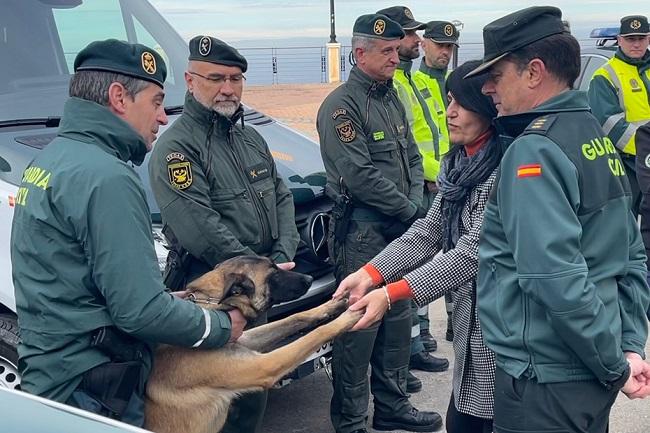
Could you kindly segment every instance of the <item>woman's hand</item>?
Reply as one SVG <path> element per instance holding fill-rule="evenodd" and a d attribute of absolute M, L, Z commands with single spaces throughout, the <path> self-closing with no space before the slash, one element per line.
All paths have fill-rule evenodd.
<path fill-rule="evenodd" d="M 349 275 L 341 282 L 333 296 L 334 299 L 340 299 L 345 298 L 349 293 L 349 304 L 351 305 L 358 301 L 373 285 L 372 279 L 368 272 L 362 268 L 357 271 Z"/>
<path fill-rule="evenodd" d="M 364 329 L 376 322 L 382 319 L 388 309 L 389 305 L 387 295 L 383 287 L 372 291 L 350 306 L 349 310 L 356 311 L 365 309 L 365 312 L 363 316 L 351 330 L 354 331 Z"/>

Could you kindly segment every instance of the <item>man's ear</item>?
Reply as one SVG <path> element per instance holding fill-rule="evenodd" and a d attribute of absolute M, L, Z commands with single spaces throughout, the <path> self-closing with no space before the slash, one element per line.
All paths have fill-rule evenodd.
<path fill-rule="evenodd" d="M 123 85 L 117 82 L 113 82 L 109 87 L 108 92 L 108 105 L 109 109 L 119 115 L 124 115 L 126 111 L 127 104 L 127 100 L 130 96 Z"/>
<path fill-rule="evenodd" d="M 255 291 L 255 284 L 247 275 L 240 273 L 229 273 L 224 278 L 224 288 L 222 300 L 230 296 L 244 295 L 252 298 Z"/>
<path fill-rule="evenodd" d="M 524 72 L 528 81 L 529 88 L 536 88 L 543 80 L 549 74 L 544 63 L 540 58 L 534 58 L 528 63 L 527 68 Z"/>

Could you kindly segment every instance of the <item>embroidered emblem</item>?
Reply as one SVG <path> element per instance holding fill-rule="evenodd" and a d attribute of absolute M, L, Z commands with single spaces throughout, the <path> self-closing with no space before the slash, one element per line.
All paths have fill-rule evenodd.
<path fill-rule="evenodd" d="M 350 120 L 348 120 L 336 126 L 336 130 L 339 140 L 345 143 L 352 142 L 356 137 L 356 132 L 352 123 Z"/>
<path fill-rule="evenodd" d="M 179 152 L 172 152 L 166 156 L 166 160 L 168 163 L 174 160 L 183 161 L 185 160 L 185 155 Z"/>
<path fill-rule="evenodd" d="M 339 108 L 335 110 L 332 115 L 332 119 L 335 120 L 337 117 L 348 114 L 346 110 L 342 108 Z"/>
<path fill-rule="evenodd" d="M 170 182 L 172 186 L 180 190 L 184 190 L 191 186 L 193 180 L 192 177 L 191 165 L 189 161 L 182 162 L 178 162 L 172 163 L 168 165 L 168 173 Z"/>
<path fill-rule="evenodd" d="M 630 27 L 635 30 L 637 30 L 641 27 L 641 23 L 639 20 L 635 19 L 630 23 Z"/>
<path fill-rule="evenodd" d="M 517 172 L 517 178 L 534 177 L 541 176 L 542 172 L 541 164 L 528 164 L 526 165 L 522 165 L 518 167 Z"/>
<path fill-rule="evenodd" d="M 379 141 L 384 139 L 385 138 L 385 134 L 384 131 L 375 131 L 377 132 L 373 132 L 373 140 L 375 141 Z"/>
<path fill-rule="evenodd" d="M 445 26 L 443 30 L 445 35 L 449 37 L 453 36 L 454 34 L 454 29 L 453 25 L 449 24 L 445 25 Z"/>
<path fill-rule="evenodd" d="M 650 168 L 650 154 L 648 154 L 645 159 L 645 163 L 646 167 Z"/>
<path fill-rule="evenodd" d="M 405 6 L 404 10 L 404 14 L 407 18 L 412 19 L 414 19 L 412 12 L 407 8 Z"/>
<path fill-rule="evenodd" d="M 379 19 L 375 21 L 374 26 L 374 33 L 378 35 L 382 35 L 384 33 L 386 24 L 385 25 L 385 21 L 381 19 Z"/>
<path fill-rule="evenodd" d="M 212 41 L 210 37 L 206 36 L 205 36 L 200 39 L 199 43 L 199 47 L 198 47 L 200 55 L 205 56 L 209 55 L 211 50 L 211 43 Z"/>
<path fill-rule="evenodd" d="M 156 66 L 156 62 L 155 58 L 152 53 L 146 51 L 142 53 L 141 58 L 142 67 L 145 72 L 151 75 L 156 73 L 157 68 Z"/>

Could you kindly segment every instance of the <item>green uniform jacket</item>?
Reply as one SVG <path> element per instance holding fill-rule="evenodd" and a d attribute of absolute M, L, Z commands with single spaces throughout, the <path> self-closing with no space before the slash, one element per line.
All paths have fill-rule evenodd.
<path fill-rule="evenodd" d="M 342 179 L 355 205 L 370 208 L 388 217 L 393 217 L 402 222 L 407 222 L 415 215 L 422 203 L 423 193 L 423 173 L 421 157 L 410 132 L 404 108 L 398 98 L 391 81 L 384 83 L 372 80 L 356 66 L 351 69 L 348 81 L 329 94 L 320 107 L 317 118 L 317 128 L 320 139 L 321 151 L 327 175 L 327 193 L 335 201 L 340 193 L 340 180 Z"/>
<path fill-rule="evenodd" d="M 439 134 L 437 122 L 430 113 L 438 113 L 434 99 L 430 97 L 425 99 L 422 95 L 420 90 L 411 76 L 412 60 L 401 60 L 400 64 L 393 77 L 393 83 L 399 98 L 404 106 L 412 135 L 417 145 L 423 160 L 424 178 L 429 181 L 435 181 L 439 172 L 441 155 L 439 145 Z M 422 88 L 427 94 L 431 94 L 428 89 Z"/>
<path fill-rule="evenodd" d="M 500 170 L 500 178 L 486 209 L 479 252 L 479 269 L 477 289 L 480 322 L 486 343 L 497 354 L 497 365 L 514 377 L 535 377 L 541 383 L 597 379 L 605 384 L 617 380 L 626 369 L 625 350 L 643 354 L 647 335 L 646 311 L 650 302 L 650 290 L 647 285 L 644 248 L 636 221 L 630 211 L 631 194 L 622 163 L 614 146 L 590 112 L 584 91 L 566 91 L 529 112 L 497 119 L 497 127 L 504 137 L 516 137 L 504 153 Z"/>
<path fill-rule="evenodd" d="M 194 256 L 211 267 L 231 257 L 249 254 L 265 255 L 277 263 L 293 260 L 299 240 L 292 195 L 277 173 L 275 163 L 266 142 L 253 127 L 244 127 L 241 107 L 231 120 L 203 107 L 189 92 L 186 96 L 183 114 L 162 135 L 155 145 L 149 164 L 150 177 L 153 191 L 160 208 L 163 221 L 171 227 L 180 244 Z"/>
<path fill-rule="evenodd" d="M 602 67 L 596 70 L 589 85 L 588 95 L 593 114 L 599 121 L 605 132 L 619 150 L 628 154 L 635 155 L 635 134 L 638 127 L 650 121 L 650 51 L 642 59 L 632 59 L 625 55 L 619 48 L 613 57 Z"/>
<path fill-rule="evenodd" d="M 147 151 L 144 141 L 129 125 L 98 104 L 71 97 L 66 103 L 58 135 L 35 159 L 26 170 L 17 197 L 12 229 L 11 252 L 17 309 L 22 341 L 19 350 L 23 390 L 64 402 L 79 384 L 85 371 L 110 360 L 105 354 L 90 346 L 91 334 L 97 328 L 113 325 L 125 332 L 148 343 L 164 343 L 183 346 L 220 347 L 230 338 L 230 320 L 224 312 L 209 312 L 165 292 L 153 245 L 150 215 L 141 181 L 129 163 L 141 164 Z"/>

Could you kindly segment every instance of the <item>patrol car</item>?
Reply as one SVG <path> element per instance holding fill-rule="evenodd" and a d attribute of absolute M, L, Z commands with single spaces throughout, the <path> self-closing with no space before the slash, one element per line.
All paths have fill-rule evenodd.
<path fill-rule="evenodd" d="M 26 165 L 55 137 L 68 91 L 68 84 L 75 55 L 91 41 L 112 38 L 142 43 L 158 50 L 168 65 L 169 75 L 165 84 L 167 110 L 170 125 L 182 111 L 185 89 L 183 74 L 187 66 L 188 45 L 146 0 L 4 0 L 0 22 L 0 54 L 2 58 L 0 69 L 0 387 L 20 388 L 16 349 L 19 339 L 10 258 L 10 233 L 16 192 Z M 325 175 L 318 145 L 311 140 L 253 109 L 246 108 L 244 120 L 266 139 L 273 154 L 280 174 L 292 191 L 296 210 L 296 221 L 301 239 L 296 259 L 297 271 L 312 275 L 314 281 L 308 293 L 299 300 L 274 307 L 269 313 L 269 320 L 274 320 L 323 302 L 334 291 L 334 279 L 328 259 L 326 240 L 331 204 L 324 195 Z M 160 267 L 164 268 L 167 252 L 164 240 L 160 233 L 161 221 L 159 210 L 151 192 L 146 160 L 137 170 L 145 186 L 154 225 L 154 235 Z M 331 345 L 326 345 L 281 383 L 306 375 L 327 364 Z"/>
<path fill-rule="evenodd" d="M 604 28 L 594 28 L 590 34 L 590 38 L 595 40 L 595 46 L 585 47 L 581 47 L 581 69 L 580 74 L 574 85 L 574 89 L 587 91 L 592 77 L 595 71 L 605 64 L 615 53 L 618 47 L 616 40 L 619 31 L 619 27 L 606 27 Z"/>

